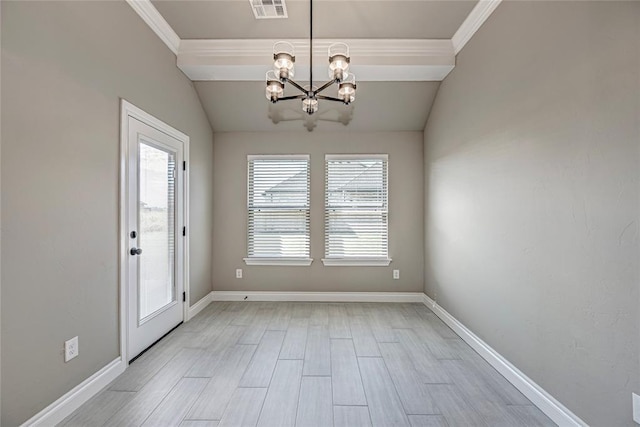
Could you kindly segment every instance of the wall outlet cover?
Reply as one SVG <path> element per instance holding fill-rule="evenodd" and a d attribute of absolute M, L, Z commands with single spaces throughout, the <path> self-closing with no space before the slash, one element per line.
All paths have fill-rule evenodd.
<path fill-rule="evenodd" d="M 241 279 L 243 277 L 243 273 L 242 269 L 236 269 L 236 277 L 237 279 Z"/>
<path fill-rule="evenodd" d="M 632 403 L 633 409 L 633 421 L 639 424 L 640 424 L 640 396 L 634 393 L 632 393 L 632 399 L 633 405 Z"/>
<path fill-rule="evenodd" d="M 64 351 L 65 357 L 65 363 L 78 356 L 79 352 L 79 349 L 78 336 L 75 337 L 65 342 L 64 347 L 65 353 Z"/>
<path fill-rule="evenodd" d="M 396 269 L 394 270 L 393 271 L 393 278 L 394 280 L 398 280 L 400 277 L 400 270 Z"/>

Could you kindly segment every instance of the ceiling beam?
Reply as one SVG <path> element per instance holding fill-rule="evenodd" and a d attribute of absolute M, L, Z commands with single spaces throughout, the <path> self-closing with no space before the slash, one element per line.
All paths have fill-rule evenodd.
<path fill-rule="evenodd" d="M 455 67 L 455 57 L 452 42 L 447 40 L 384 39 L 354 39 L 350 40 L 340 40 L 349 46 L 352 59 L 351 67 L 358 81 L 441 81 Z M 252 40 L 182 40 L 177 55 L 177 66 L 191 79 L 197 81 L 209 80 L 232 81 L 262 81 L 272 62 L 273 44 L 279 40 L 256 39 Z M 328 54 L 328 46 L 338 40 L 316 39 L 313 44 L 314 76 L 320 76 L 319 80 L 327 80 Z M 309 40 L 305 39 L 288 40 L 294 45 L 296 54 L 296 80 L 304 80 L 308 78 L 309 53 Z"/>

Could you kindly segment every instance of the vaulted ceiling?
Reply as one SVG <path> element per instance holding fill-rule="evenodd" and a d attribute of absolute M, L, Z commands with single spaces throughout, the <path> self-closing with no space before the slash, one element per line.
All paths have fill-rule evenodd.
<path fill-rule="evenodd" d="M 296 47 L 296 80 L 307 84 L 309 57 L 309 0 L 285 0 L 288 17 L 283 19 L 255 19 L 250 2 L 245 0 L 128 0 L 130 4 L 177 56 L 177 65 L 192 80 L 215 132 L 244 131 L 321 130 L 380 131 L 422 131 L 440 82 L 455 67 L 455 55 L 497 6 L 501 0 L 315 0 L 313 6 L 313 36 L 314 84 L 323 83 L 327 77 L 327 46 L 334 41 L 346 41 L 351 47 L 351 69 L 358 80 L 357 100 L 349 106 L 321 101 L 319 112 L 309 117 L 303 113 L 299 101 L 283 101 L 273 105 L 265 97 L 264 75 L 272 67 L 272 42 L 280 40 L 291 41 Z M 328 88 L 326 93 L 333 96 L 336 89 Z"/>

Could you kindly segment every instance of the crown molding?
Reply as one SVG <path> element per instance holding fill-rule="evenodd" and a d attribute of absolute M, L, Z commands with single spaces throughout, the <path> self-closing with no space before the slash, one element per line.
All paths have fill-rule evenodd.
<path fill-rule="evenodd" d="M 464 21 L 451 39 L 454 49 L 454 53 L 457 55 L 476 32 L 500 4 L 502 0 L 479 0 L 478 2 Z"/>
<path fill-rule="evenodd" d="M 150 0 L 126 0 L 127 2 L 132 8 L 167 46 L 174 54 L 178 54 L 178 49 L 180 45 L 181 39 L 153 5 Z"/>
<path fill-rule="evenodd" d="M 455 55 L 451 40 L 396 39 L 352 39 L 343 41 L 350 47 L 350 55 L 355 59 L 352 64 L 352 68 L 359 81 L 441 81 L 455 67 Z M 263 39 L 237 40 L 182 40 L 177 55 L 177 65 L 191 80 L 198 81 L 222 80 L 227 81 L 262 81 L 265 73 L 268 69 L 274 43 L 279 40 Z M 296 59 L 296 79 L 303 79 L 308 76 L 309 52 L 309 39 L 304 39 L 286 40 L 294 45 Z M 327 49 L 335 40 L 330 39 L 315 39 L 313 46 L 314 75 L 325 75 L 328 62 Z"/>

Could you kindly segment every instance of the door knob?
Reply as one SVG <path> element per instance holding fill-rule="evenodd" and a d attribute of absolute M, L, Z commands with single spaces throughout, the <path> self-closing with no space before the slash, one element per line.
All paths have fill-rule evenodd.
<path fill-rule="evenodd" d="M 130 250 L 130 254 L 133 255 L 140 255 L 142 253 L 142 249 L 140 248 L 131 248 Z"/>

